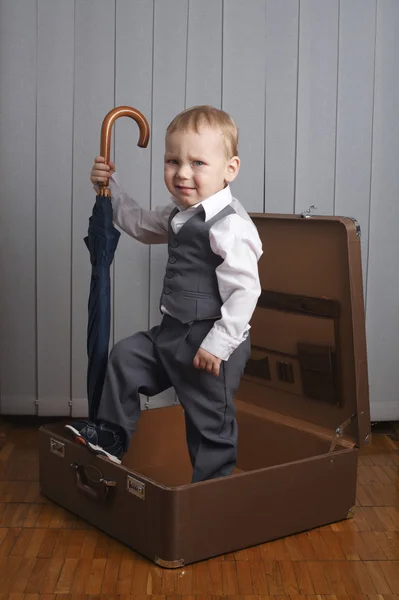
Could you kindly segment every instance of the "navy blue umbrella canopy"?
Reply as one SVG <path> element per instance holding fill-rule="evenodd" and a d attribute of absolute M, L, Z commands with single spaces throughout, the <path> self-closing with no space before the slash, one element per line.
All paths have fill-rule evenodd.
<path fill-rule="evenodd" d="M 110 191 L 107 184 L 99 188 L 92 214 L 89 220 L 88 235 L 84 240 L 89 251 L 92 266 L 88 307 L 87 348 L 88 359 L 87 384 L 89 419 L 93 421 L 96 419 L 102 392 L 109 351 L 110 325 L 111 318 L 110 309 L 110 269 L 121 233 L 114 227 Z M 149 139 L 149 125 L 144 116 L 136 109 L 126 106 L 121 106 L 110 111 L 103 120 L 101 132 L 101 145 L 100 154 L 108 164 L 110 157 L 110 143 L 112 126 L 116 119 L 126 115 L 136 121 L 139 127 L 140 134 L 138 146 L 143 148 L 147 146 Z"/>

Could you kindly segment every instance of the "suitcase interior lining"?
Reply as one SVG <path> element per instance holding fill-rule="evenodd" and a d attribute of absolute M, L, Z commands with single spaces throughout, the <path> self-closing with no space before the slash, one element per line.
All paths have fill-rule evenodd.
<path fill-rule="evenodd" d="M 353 293 L 348 255 L 348 232 L 344 223 L 326 218 L 299 219 L 252 215 L 263 243 L 263 254 L 259 262 L 259 269 L 262 292 L 251 320 L 251 334 L 252 354 L 247 366 L 238 397 L 246 402 L 333 430 L 358 411 L 358 393 L 356 379 L 353 320 Z M 359 435 L 355 419 L 347 427 L 347 433 L 355 438 Z"/>
<path fill-rule="evenodd" d="M 239 430 L 238 457 L 236 473 L 269 467 L 325 454 L 329 452 L 332 435 L 323 430 L 303 430 L 302 423 L 290 418 L 286 423 L 270 419 L 266 411 L 263 417 L 259 417 L 260 410 L 237 401 L 237 417 Z M 168 487 L 190 484 L 192 471 L 186 446 L 184 416 L 180 406 L 148 410 L 142 413 L 139 425 L 128 452 L 123 459 L 123 465 L 132 470 Z M 345 449 L 354 444 L 346 440 L 338 440 L 335 451 Z"/>
<path fill-rule="evenodd" d="M 302 428 L 303 424 L 294 419 L 288 419 L 287 422 L 276 420 L 272 414 L 237 400 L 237 418 L 239 430 L 238 457 L 236 473 L 246 472 L 310 458 L 328 453 L 332 436 L 323 430 L 306 430 Z M 123 459 L 123 466 L 169 488 L 189 484 L 191 480 L 192 470 L 186 445 L 184 415 L 180 405 L 143 411 L 129 449 Z M 62 424 L 56 423 L 45 427 L 59 438 L 63 437 L 71 441 Z M 337 441 L 335 451 L 342 450 L 353 444 L 344 439 Z M 93 454 L 87 449 L 87 463 L 92 462 Z"/>

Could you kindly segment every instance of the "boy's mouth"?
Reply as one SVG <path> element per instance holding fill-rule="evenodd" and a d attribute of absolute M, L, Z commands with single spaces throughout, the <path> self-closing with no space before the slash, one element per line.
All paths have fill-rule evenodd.
<path fill-rule="evenodd" d="M 185 193 L 189 193 L 195 190 L 195 188 L 186 186 L 178 185 L 174 186 L 181 192 Z"/>

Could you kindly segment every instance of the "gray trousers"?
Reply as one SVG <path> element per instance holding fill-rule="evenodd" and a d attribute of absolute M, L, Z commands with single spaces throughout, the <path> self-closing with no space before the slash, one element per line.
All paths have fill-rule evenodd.
<path fill-rule="evenodd" d="M 232 354 L 228 360 L 221 363 L 219 377 L 194 367 L 193 359 L 201 343 L 213 326 L 214 321 L 195 321 L 186 325 L 166 314 L 160 324 L 147 332 L 140 332 L 117 343 L 110 354 L 99 411 L 98 418 L 122 427 L 126 435 L 126 451 L 140 415 L 140 393 L 149 396 L 155 395 L 173 386 L 184 409 L 187 445 L 193 470 L 192 482 L 230 475 L 235 467 L 237 455 L 237 426 L 234 399 L 245 365 L 250 355 L 250 342 L 249 335 Z"/>

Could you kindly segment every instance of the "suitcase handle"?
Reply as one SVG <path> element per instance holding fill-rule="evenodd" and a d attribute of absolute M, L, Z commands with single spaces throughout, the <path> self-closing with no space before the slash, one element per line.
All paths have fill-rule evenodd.
<path fill-rule="evenodd" d="M 78 463 L 72 463 L 71 466 L 76 471 L 76 485 L 79 491 L 84 494 L 92 500 L 103 504 L 106 501 L 110 491 L 116 487 L 116 482 L 105 478 L 98 468 L 90 465 L 90 468 L 95 470 L 99 475 L 98 481 L 95 481 L 89 477 L 86 471 L 85 466 Z"/>

